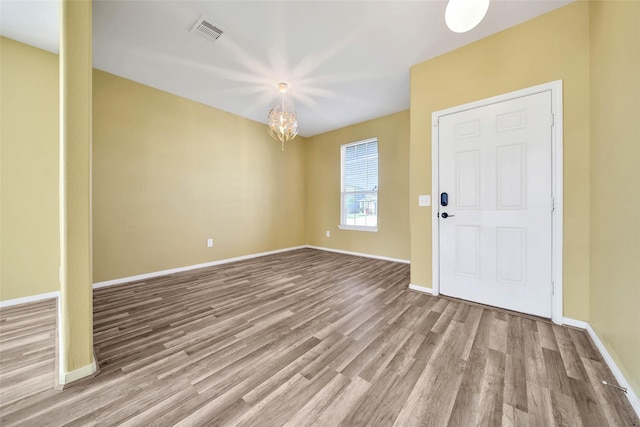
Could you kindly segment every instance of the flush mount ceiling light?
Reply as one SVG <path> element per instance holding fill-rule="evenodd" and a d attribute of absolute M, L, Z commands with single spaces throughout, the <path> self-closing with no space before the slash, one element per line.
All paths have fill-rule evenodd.
<path fill-rule="evenodd" d="M 286 111 L 285 107 L 284 96 L 288 89 L 287 83 L 282 82 L 278 84 L 278 89 L 281 94 L 281 104 L 274 107 L 268 112 L 268 130 L 270 135 L 275 139 L 281 142 L 282 150 L 284 152 L 284 142 L 291 140 L 297 135 L 297 129 L 298 125 L 296 113 L 293 111 Z"/>
<path fill-rule="evenodd" d="M 450 30 L 457 33 L 463 33 L 472 29 L 480 23 L 485 16 L 489 6 L 490 0 L 449 0 L 445 12 L 445 22 Z"/>

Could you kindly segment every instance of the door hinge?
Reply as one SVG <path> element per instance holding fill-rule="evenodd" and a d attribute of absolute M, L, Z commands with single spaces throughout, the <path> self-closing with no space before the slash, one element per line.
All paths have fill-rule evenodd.
<path fill-rule="evenodd" d="M 554 295 L 555 293 L 555 285 L 553 281 L 551 283 L 551 295 Z"/>
<path fill-rule="evenodd" d="M 553 112 L 551 115 L 551 126 L 553 127 L 555 124 L 555 116 Z"/>
<path fill-rule="evenodd" d="M 553 197 L 551 200 L 551 212 L 554 212 L 555 210 L 555 200 Z"/>
<path fill-rule="evenodd" d="M 433 127 L 438 127 L 439 123 L 439 118 L 433 123 Z"/>

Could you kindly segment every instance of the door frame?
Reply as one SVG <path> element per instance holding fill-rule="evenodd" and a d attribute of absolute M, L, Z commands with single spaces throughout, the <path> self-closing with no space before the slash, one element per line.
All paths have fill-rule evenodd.
<path fill-rule="evenodd" d="M 440 117 L 501 102 L 549 91 L 551 92 L 551 109 L 553 116 L 551 141 L 552 167 L 552 195 L 553 201 L 549 201 L 551 210 L 553 202 L 552 221 L 552 252 L 551 281 L 550 285 L 553 289 L 551 304 L 551 320 L 557 324 L 563 324 L 563 283 L 562 279 L 563 271 L 563 140 L 562 79 L 551 82 L 511 92 L 438 111 L 432 112 L 432 155 L 431 159 L 432 175 L 432 291 L 433 295 L 440 295 L 440 290 L 439 215 L 439 140 L 438 123 Z"/>

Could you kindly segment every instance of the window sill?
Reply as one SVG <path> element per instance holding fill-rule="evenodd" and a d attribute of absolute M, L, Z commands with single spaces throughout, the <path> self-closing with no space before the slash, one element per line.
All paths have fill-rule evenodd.
<path fill-rule="evenodd" d="M 359 231 L 372 232 L 376 232 L 378 231 L 378 227 L 355 226 L 349 225 L 338 225 L 338 228 L 344 230 Z"/>

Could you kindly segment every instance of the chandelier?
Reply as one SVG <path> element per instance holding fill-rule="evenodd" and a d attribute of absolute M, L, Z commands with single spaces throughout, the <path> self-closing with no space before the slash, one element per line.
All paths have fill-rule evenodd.
<path fill-rule="evenodd" d="M 445 12 L 445 21 L 450 30 L 457 33 L 463 33 L 471 30 L 481 22 L 485 16 L 489 7 L 490 0 L 449 0 Z"/>
<path fill-rule="evenodd" d="M 288 89 L 287 83 L 282 82 L 278 84 L 278 90 L 282 95 L 281 104 L 274 107 L 268 112 L 268 132 L 273 138 L 281 142 L 282 150 L 284 152 L 284 142 L 291 140 L 297 135 L 297 129 L 298 125 L 296 113 L 293 111 L 285 111 L 284 95 Z"/>

